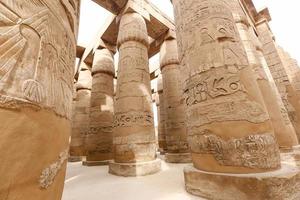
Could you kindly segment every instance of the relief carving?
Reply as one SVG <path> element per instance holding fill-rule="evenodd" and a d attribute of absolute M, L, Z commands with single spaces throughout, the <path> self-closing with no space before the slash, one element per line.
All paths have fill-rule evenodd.
<path fill-rule="evenodd" d="M 42 0 L 28 1 L 23 2 L 3 0 L 0 4 L 0 10 L 1 14 L 0 21 L 0 52 L 2 53 L 0 57 L 0 95 L 4 98 L 10 97 L 23 104 L 36 104 L 36 106 L 54 110 L 58 115 L 70 118 L 71 109 L 73 74 L 75 58 L 75 52 L 76 44 L 74 34 L 64 24 L 66 13 L 62 5 L 60 8 L 55 2 Z M 1 107 L 7 108 L 11 105 L 0 104 Z M 61 34 L 58 36 L 53 33 L 54 30 Z M 63 16 L 58 19 L 58 14 Z M 30 15 L 27 13 L 35 13 Z"/>
<path fill-rule="evenodd" d="M 58 161 L 52 164 L 48 167 L 43 170 L 39 180 L 40 187 L 43 189 L 46 189 L 51 186 L 51 185 L 54 181 L 55 178 L 59 171 L 62 167 L 65 161 L 67 160 L 68 156 L 68 150 L 66 150 L 60 153 Z"/>
<path fill-rule="evenodd" d="M 268 114 L 265 112 L 264 107 L 257 102 L 250 100 L 243 84 L 240 80 L 239 70 L 234 67 L 220 67 L 194 76 L 187 82 L 185 92 L 185 101 L 187 106 L 193 108 L 188 110 L 187 115 L 189 120 L 187 122 L 188 126 L 192 126 L 196 122 L 198 126 L 214 122 L 245 120 L 254 123 L 259 123 L 267 121 L 269 118 Z"/>
<path fill-rule="evenodd" d="M 231 166 L 240 166 L 252 168 L 260 168 L 264 169 L 273 168 L 277 168 L 280 162 L 279 149 L 274 143 L 276 143 L 275 137 L 271 134 L 260 134 L 250 135 L 246 137 L 237 139 L 233 139 L 225 141 L 220 137 L 216 135 L 209 130 L 204 130 L 199 134 L 190 136 L 189 141 L 191 146 L 192 152 L 203 154 L 212 154 L 216 160 L 220 165 Z"/>
<path fill-rule="evenodd" d="M 129 127 L 135 125 L 148 126 L 152 126 L 154 122 L 153 118 L 152 113 L 143 112 L 145 113 L 139 112 L 127 112 L 129 113 L 119 114 L 115 114 L 114 117 L 114 127 Z"/>

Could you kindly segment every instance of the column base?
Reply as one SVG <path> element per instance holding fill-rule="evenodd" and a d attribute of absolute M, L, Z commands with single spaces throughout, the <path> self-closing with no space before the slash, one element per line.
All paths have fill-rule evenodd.
<path fill-rule="evenodd" d="M 192 162 L 191 155 L 190 153 L 166 153 L 165 156 L 165 161 L 169 163 L 190 163 Z"/>
<path fill-rule="evenodd" d="M 69 162 L 81 162 L 82 161 L 82 157 L 80 156 L 69 156 L 68 161 Z"/>
<path fill-rule="evenodd" d="M 294 163 L 288 163 L 282 162 L 282 168 L 278 170 L 264 173 L 244 174 L 211 173 L 195 169 L 192 165 L 188 166 L 184 169 L 185 187 L 188 192 L 194 195 L 209 199 L 220 200 L 242 200 L 265 199 L 272 199 L 276 200 L 289 199 L 300 199 L 300 168 Z"/>
<path fill-rule="evenodd" d="M 103 161 L 83 161 L 82 164 L 84 166 L 104 166 L 109 164 L 112 160 L 105 160 Z"/>
<path fill-rule="evenodd" d="M 157 159 L 152 161 L 139 163 L 117 163 L 113 161 L 109 163 L 109 173 L 114 175 L 128 177 L 144 176 L 154 174 L 160 171 L 161 167 L 161 160 L 159 159 Z"/>

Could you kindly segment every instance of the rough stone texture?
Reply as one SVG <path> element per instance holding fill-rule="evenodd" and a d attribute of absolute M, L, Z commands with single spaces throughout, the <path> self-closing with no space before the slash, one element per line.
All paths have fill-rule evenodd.
<path fill-rule="evenodd" d="M 113 127 L 113 106 L 114 102 L 113 98 L 114 92 L 114 88 L 113 81 L 115 72 L 114 67 L 114 62 L 112 53 L 108 49 L 96 50 L 94 57 L 94 61 L 92 69 L 92 86 L 90 106 L 90 111 L 89 132 L 86 138 L 86 149 L 87 151 L 85 164 L 90 165 L 95 165 L 96 163 L 103 164 L 102 162 L 96 162 L 99 161 L 105 161 L 106 164 L 108 160 L 112 160 L 113 158 L 112 150 L 113 142 L 112 125 Z"/>
<path fill-rule="evenodd" d="M 279 52 L 280 57 L 283 59 L 284 67 L 286 71 L 288 77 L 290 81 L 292 86 L 295 90 L 299 92 L 300 90 L 300 69 L 298 64 L 296 60 L 291 57 L 282 47 L 278 46 L 277 47 L 277 48 Z"/>
<path fill-rule="evenodd" d="M 113 167 L 119 164 L 122 169 L 122 165 L 127 166 L 129 162 L 133 165 L 141 165 L 155 160 L 156 156 L 156 145 L 154 127 L 152 105 L 150 82 L 148 54 L 147 50 L 148 46 L 148 39 L 146 25 L 144 20 L 138 13 L 126 13 L 121 17 L 120 24 L 120 29 L 118 37 L 119 55 L 119 66 L 115 105 L 113 139 L 113 147 L 115 164 L 109 167 Z"/>
<path fill-rule="evenodd" d="M 121 163 L 110 162 L 109 165 L 109 173 L 119 176 L 131 177 L 140 176 L 144 176 L 154 174 L 160 171 L 161 167 L 161 161 L 160 159 L 156 159 L 156 160 L 146 162 L 130 163 L 125 163 L 119 164 Z"/>
<path fill-rule="evenodd" d="M 165 161 L 172 161 L 179 160 L 184 156 L 182 155 L 187 155 L 187 158 L 183 158 L 182 162 L 190 160 L 189 148 L 187 138 L 187 132 L 185 120 L 185 109 L 183 92 L 182 83 L 180 76 L 179 61 L 178 59 L 177 44 L 175 39 L 168 39 L 170 40 L 165 40 L 161 47 L 160 54 L 160 68 L 162 73 L 163 85 L 163 95 L 165 111 L 166 116 L 165 119 L 166 143 L 167 153 L 176 154 L 176 153 L 180 154 L 177 159 L 167 160 Z M 174 157 L 175 155 L 171 156 Z"/>
<path fill-rule="evenodd" d="M 274 170 L 280 168 L 280 159 L 278 146 L 275 139 L 271 123 L 258 87 L 253 70 L 249 64 L 237 31 L 228 1 L 218 0 L 201 0 L 197 1 L 187 0 L 183 3 L 179 0 L 174 0 L 177 37 L 182 78 L 184 82 L 185 100 L 187 107 L 187 126 L 189 137 L 189 142 L 192 152 L 193 165 L 198 169 L 212 172 L 235 173 L 254 173 Z"/>
<path fill-rule="evenodd" d="M 79 1 L 73 1 L 72 8 L 69 1 L 19 0 L 1 0 L 0 5 L 0 112 L 0 150 L 2 163 L 0 169 L 0 199 L 11 200 L 19 199 L 42 200 L 60 200 L 63 188 L 70 130 L 71 106 L 76 44 L 76 38 Z"/>
<path fill-rule="evenodd" d="M 281 169 L 271 172 L 252 174 L 234 174 L 212 173 L 198 170 L 191 166 L 186 167 L 184 170 L 186 190 L 190 193 L 204 198 L 216 200 L 252 200 L 256 199 L 263 200 L 295 200 L 300 198 L 300 194 L 299 190 L 300 186 L 300 168 L 292 162 L 292 163 L 283 162 Z"/>
<path fill-rule="evenodd" d="M 108 160 L 104 161 L 106 160 L 102 161 L 88 161 L 84 160 L 86 161 L 82 161 L 82 165 L 85 166 L 99 166 L 108 165 L 111 160 Z"/>
<path fill-rule="evenodd" d="M 165 161 L 169 163 L 191 163 L 192 161 L 191 157 L 191 153 L 166 153 L 165 156 Z"/>
<path fill-rule="evenodd" d="M 72 135 L 70 145 L 70 156 L 86 156 L 85 139 L 89 131 L 89 119 L 90 103 L 91 93 L 92 79 L 90 71 L 85 63 L 81 63 L 81 70 L 79 74 L 78 82 L 76 84 L 76 88 L 77 92 L 75 109 L 73 113 L 72 126 Z"/>
<path fill-rule="evenodd" d="M 157 84 L 157 88 L 158 98 L 156 101 L 157 108 L 158 122 L 158 137 L 159 149 L 160 153 L 164 154 L 167 151 L 166 138 L 165 117 L 166 119 L 165 106 L 163 94 L 163 84 L 162 77 L 161 73 L 158 77 Z"/>
<path fill-rule="evenodd" d="M 274 38 L 267 21 L 263 19 L 256 24 L 256 26 L 259 38 L 263 46 L 262 49 L 269 68 L 274 79 L 277 87 L 289 116 L 290 119 L 294 127 L 297 134 L 299 141 L 300 133 L 300 105 L 298 99 L 299 99 L 299 95 L 295 89 L 292 86 L 284 67 L 284 63 L 283 59 L 280 55 L 280 53 L 278 50 L 277 45 L 274 40 Z"/>
<path fill-rule="evenodd" d="M 259 54 L 257 51 L 261 50 L 261 45 L 258 39 L 254 34 L 253 29 L 247 21 L 240 19 L 247 19 L 245 15 L 242 11 L 242 8 L 238 0 L 233 0 L 232 3 L 235 4 L 233 12 L 235 17 L 236 25 L 250 65 L 253 69 L 255 73 L 258 85 L 265 103 L 265 105 L 270 116 L 276 138 L 280 148 L 284 149 L 289 148 L 298 144 L 297 136 L 294 129 L 289 120 L 285 109 L 281 107 L 283 104 L 278 96 L 279 94 L 274 87 L 274 81 L 272 77 L 268 76 L 269 70 L 265 67 L 263 67 L 263 63 L 259 59 Z M 280 109 L 284 109 L 283 111 Z"/>

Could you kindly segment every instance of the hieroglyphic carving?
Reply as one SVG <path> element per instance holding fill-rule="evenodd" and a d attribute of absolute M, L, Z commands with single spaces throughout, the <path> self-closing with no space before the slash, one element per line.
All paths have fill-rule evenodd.
<path fill-rule="evenodd" d="M 192 151 L 197 153 L 204 154 L 212 154 L 217 161 L 220 165 L 231 166 L 242 166 L 252 168 L 260 168 L 264 169 L 273 168 L 277 168 L 280 161 L 280 158 L 278 148 L 273 144 L 276 143 L 275 137 L 271 134 L 266 133 L 264 134 L 255 134 L 247 136 L 243 138 L 229 140 L 225 141 L 220 137 L 216 135 L 209 130 L 203 130 L 200 134 L 194 135 L 189 138 Z"/>
<path fill-rule="evenodd" d="M 18 0 L 14 1 L 4 0 L 0 2 L 0 9 L 1 13 L 0 18 L 0 50 L 1 54 L 0 59 L 0 95 L 4 98 L 11 97 L 23 104 L 27 103 L 54 110 L 59 115 L 70 118 L 72 94 L 73 72 L 74 68 L 76 43 L 74 35 L 71 30 L 65 26 L 65 21 L 68 21 L 66 12 L 61 4 L 56 4 L 56 1 L 34 0 L 30 1 L 26 0 L 24 1 Z M 9 107 L 9 105 L 0 104 L 1 107 Z M 55 30 L 59 35 L 53 34 Z"/>
<path fill-rule="evenodd" d="M 154 121 L 152 113 L 146 113 L 148 112 L 143 113 L 139 112 L 127 112 L 129 113 L 119 114 L 115 114 L 114 117 L 114 127 L 120 127 L 118 126 L 126 127 L 124 126 L 129 127 L 133 125 L 134 125 L 151 126 L 153 125 Z"/>
<path fill-rule="evenodd" d="M 194 107 L 186 114 L 190 120 L 186 123 L 190 126 L 194 124 L 194 119 L 197 120 L 197 125 L 203 125 L 208 123 L 225 121 L 244 120 L 254 123 L 260 123 L 268 120 L 269 116 L 265 111 L 263 106 L 256 102 L 249 99 L 244 86 L 240 80 L 238 68 L 233 67 L 220 67 L 194 76 L 187 82 L 185 92 L 185 101 L 188 107 Z"/>
<path fill-rule="evenodd" d="M 207 73 L 202 73 L 201 75 L 192 77 L 185 89 L 185 94 L 186 98 L 185 101 L 187 106 L 189 106 L 203 102 L 212 99 L 219 97 L 233 94 L 239 91 L 245 91 L 244 87 L 241 83 L 238 74 L 237 70 L 233 66 L 232 71 L 225 72 L 225 70 L 221 70 L 225 73 L 221 73 L 216 70 L 214 74 L 213 72 Z"/>
<path fill-rule="evenodd" d="M 66 150 L 60 153 L 58 161 L 52 164 L 48 167 L 43 170 L 39 180 L 40 186 L 42 189 L 46 189 L 53 183 L 55 178 L 59 171 L 62 167 L 65 161 L 67 160 L 68 156 L 68 150 Z"/>

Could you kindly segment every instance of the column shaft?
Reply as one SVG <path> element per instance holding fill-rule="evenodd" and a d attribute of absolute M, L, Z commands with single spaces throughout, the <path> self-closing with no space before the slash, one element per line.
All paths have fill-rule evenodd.
<path fill-rule="evenodd" d="M 156 144 L 154 126 L 152 105 L 150 81 L 148 54 L 148 38 L 146 24 L 143 18 L 138 13 L 127 13 L 122 16 L 120 24 L 118 40 L 119 52 L 119 67 L 115 105 L 113 138 L 114 148 L 114 159 L 115 163 L 110 163 L 110 172 L 118 175 L 129 176 L 144 175 L 154 173 L 158 171 L 158 166 L 159 162 L 154 162 L 156 158 Z M 142 167 L 150 162 L 152 166 L 147 169 L 137 169 L 137 167 Z M 125 166 L 130 167 L 125 169 Z"/>
<path fill-rule="evenodd" d="M 250 65 L 254 70 L 258 85 L 265 103 L 268 112 L 270 116 L 276 138 L 281 149 L 292 149 L 292 147 L 298 144 L 297 137 L 294 129 L 288 121 L 287 117 L 285 113 L 281 111 L 281 107 L 282 103 L 278 100 L 278 93 L 274 87 L 272 89 L 272 77 L 268 76 L 268 72 L 263 66 L 259 59 L 258 54 L 256 49 L 260 49 L 261 45 L 254 33 L 251 29 L 250 23 L 246 23 L 248 22 L 240 19 L 246 19 L 246 15 L 242 12 L 242 8 L 238 0 L 233 0 L 232 3 L 235 4 L 233 11 L 236 24 L 243 45 Z"/>
<path fill-rule="evenodd" d="M 71 126 L 70 122 L 72 106 L 72 95 L 74 68 L 76 52 L 76 35 L 80 4 L 78 0 L 73 0 L 72 7 L 69 1 L 54 0 L 50 1 L 38 0 L 1 0 L 0 5 L 0 113 L 0 150 L 2 163 L 0 169 L 0 199 L 11 200 L 19 199 L 42 200 L 60 200 L 63 188 Z"/>
<path fill-rule="evenodd" d="M 166 137 L 165 132 L 166 134 L 165 125 L 165 121 L 166 115 L 165 110 L 165 106 L 163 94 L 163 84 L 162 77 L 160 74 L 158 77 L 157 86 L 158 100 L 157 104 L 158 112 L 157 111 L 158 117 L 158 135 L 159 151 L 163 154 L 166 152 L 167 148 L 166 141 Z"/>
<path fill-rule="evenodd" d="M 113 137 L 112 133 L 113 117 L 113 103 L 114 89 L 113 80 L 115 75 L 114 66 L 114 62 L 112 53 L 106 49 L 104 49 L 95 51 L 92 73 L 93 80 L 92 81 L 92 86 L 90 106 L 90 120 L 89 133 L 86 139 L 86 146 L 87 150 L 86 165 L 95 165 L 108 164 L 108 160 L 112 160 L 113 156 L 112 149 Z"/>
<path fill-rule="evenodd" d="M 191 162 L 187 138 L 187 133 L 185 119 L 185 109 L 183 93 L 182 82 L 180 76 L 179 61 L 178 59 L 177 44 L 175 39 L 171 39 L 169 40 L 165 40 L 161 47 L 160 54 L 160 66 L 162 74 L 163 84 L 163 94 L 164 104 L 166 115 L 166 143 L 167 147 L 166 160 L 168 162 L 173 162 L 177 163 L 184 162 Z"/>
<path fill-rule="evenodd" d="M 81 70 L 79 74 L 78 82 L 76 84 L 76 91 L 77 89 L 75 108 L 73 115 L 72 126 L 72 133 L 70 147 L 70 156 L 76 157 L 81 156 L 86 156 L 85 139 L 89 131 L 89 122 L 90 102 L 91 94 L 92 80 L 91 73 L 86 64 L 81 62 Z"/>
<path fill-rule="evenodd" d="M 184 80 L 185 102 L 187 106 L 187 127 L 194 166 L 198 169 L 213 172 L 246 173 L 269 171 L 280 168 L 280 158 L 278 148 L 268 113 L 267 112 L 256 81 L 254 73 L 248 62 L 247 57 L 241 43 L 230 8 L 227 1 L 219 0 L 200 0 L 196 2 L 192 0 L 183 1 L 173 0 L 175 11 L 177 38 L 179 46 L 179 56 L 182 78 Z"/>
<path fill-rule="evenodd" d="M 284 67 L 284 63 L 281 57 L 277 48 L 277 44 L 275 43 L 273 35 L 270 29 L 266 20 L 262 20 L 255 25 L 257 29 L 259 38 L 263 46 L 262 45 L 263 52 L 267 62 L 269 68 L 274 79 L 279 92 L 286 109 L 287 109 L 290 119 L 294 127 L 297 134 L 299 141 L 300 133 L 300 113 L 299 94 L 293 87 Z"/>

